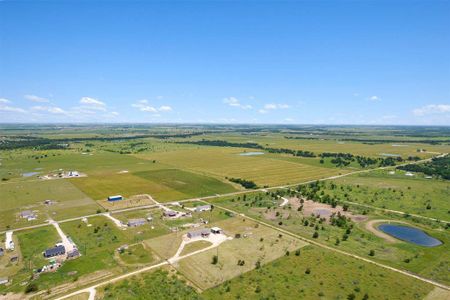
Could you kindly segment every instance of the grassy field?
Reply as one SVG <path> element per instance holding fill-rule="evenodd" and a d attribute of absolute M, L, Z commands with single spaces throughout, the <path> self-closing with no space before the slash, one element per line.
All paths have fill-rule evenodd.
<path fill-rule="evenodd" d="M 261 193 L 246 197 L 245 201 L 240 197 L 230 197 L 214 200 L 215 204 L 224 206 L 303 236 L 312 240 L 315 232 L 319 235 L 315 239 L 326 245 L 378 261 L 384 264 L 410 271 L 446 284 L 450 284 L 450 278 L 445 270 L 449 267 L 450 259 L 450 238 L 447 232 L 441 227 L 436 227 L 414 223 L 412 219 L 408 219 L 385 215 L 375 211 L 367 210 L 366 221 L 350 222 L 342 228 L 323 222 L 319 219 L 296 209 L 290 205 L 283 207 L 274 206 L 272 198 Z M 418 246 L 401 241 L 391 243 L 375 235 L 370 231 L 366 229 L 366 223 L 372 219 L 387 219 L 411 222 L 411 226 L 417 226 L 444 243 L 439 246 L 430 248 Z M 376 252 L 375 256 L 368 255 L 372 249 Z M 345 233 L 349 227 L 349 234 Z M 343 235 L 347 235 L 345 241 Z M 336 239 L 340 239 L 337 245 Z M 270 205 L 270 210 L 266 207 Z M 304 224 L 306 219 L 308 223 Z"/>
<path fill-rule="evenodd" d="M 251 180 L 261 186 L 270 186 L 293 183 L 322 178 L 348 172 L 349 170 L 313 166 L 309 164 L 301 163 L 301 160 L 297 161 L 288 161 L 264 156 L 266 155 L 250 156 L 242 156 L 238 154 L 245 151 L 251 151 L 251 149 L 208 147 L 199 147 L 195 150 L 183 150 L 163 153 L 141 154 L 136 156 L 150 160 L 156 159 L 159 162 L 183 169 L 192 170 L 220 178 L 230 177 L 240 178 Z"/>
<path fill-rule="evenodd" d="M 166 299 L 191 300 L 201 299 L 193 288 L 185 284 L 184 280 L 180 279 L 175 273 L 173 269 L 168 268 L 164 268 L 153 271 L 147 272 L 141 275 L 130 278 L 111 285 L 108 285 L 99 291 L 97 295 L 98 299 L 115 299 L 119 300 L 126 299 Z"/>
<path fill-rule="evenodd" d="M 138 194 L 150 194 L 156 201 L 170 201 L 229 192 L 236 191 L 231 185 L 210 177 L 175 169 L 162 169 L 158 170 L 144 171 L 133 173 L 107 176 L 79 178 L 72 182 L 81 190 L 95 199 L 104 199 L 111 195 L 120 194 L 126 197 Z"/>
<path fill-rule="evenodd" d="M 338 189 L 331 190 L 328 188 L 329 194 L 340 199 L 366 204 L 377 207 L 401 211 L 438 219 L 445 220 L 450 222 L 450 203 L 448 200 L 450 193 L 450 185 L 448 181 L 433 179 L 426 179 L 422 176 L 418 174 L 413 177 L 405 176 L 403 171 L 396 171 L 396 174 L 392 175 L 385 171 L 379 171 L 368 173 L 349 176 L 337 179 L 335 183 L 339 185 Z M 343 186 L 342 190 L 339 186 Z"/>
<path fill-rule="evenodd" d="M 392 272 L 387 272 L 382 268 L 311 246 L 303 247 L 299 256 L 291 254 L 269 263 L 261 268 L 244 274 L 229 281 L 217 287 L 205 291 L 202 295 L 205 299 L 320 299 L 362 299 L 366 293 L 369 299 L 422 299 L 433 289 L 432 285 Z"/>
<path fill-rule="evenodd" d="M 62 179 L 54 180 L 14 182 L 0 184 L 0 193 L 2 196 L 0 208 L 0 230 L 5 229 L 8 227 L 14 228 L 33 225 L 37 223 L 41 223 L 50 217 L 57 220 L 87 214 L 94 214 L 99 207 L 92 199 L 78 189 L 69 181 Z M 36 212 L 38 220 L 30 222 L 19 217 L 18 213 L 23 210 L 27 210 L 30 209 Z M 43 201 L 48 199 L 52 201 L 52 205 L 45 205 Z"/>
<path fill-rule="evenodd" d="M 215 223 L 214 226 L 218 226 L 224 230 L 225 234 L 234 238 L 221 244 L 218 248 L 208 250 L 181 260 L 176 267 L 182 274 L 197 286 L 203 289 L 209 288 L 246 272 L 286 254 L 287 251 L 293 251 L 304 246 L 305 243 L 287 236 L 280 235 L 277 231 L 264 226 L 260 226 L 253 222 L 236 217 L 231 219 Z M 218 255 L 218 264 L 212 264 L 212 259 L 214 255 Z M 245 261 L 243 265 L 238 265 L 239 260 Z M 241 237 L 236 237 L 238 233 Z"/>
<path fill-rule="evenodd" d="M 127 264 L 128 265 L 139 265 L 152 263 L 154 259 L 150 251 L 146 249 L 143 245 L 144 244 L 136 244 L 135 245 L 131 245 L 128 249 L 124 250 L 124 252 L 119 254 L 119 256 L 123 263 Z"/>

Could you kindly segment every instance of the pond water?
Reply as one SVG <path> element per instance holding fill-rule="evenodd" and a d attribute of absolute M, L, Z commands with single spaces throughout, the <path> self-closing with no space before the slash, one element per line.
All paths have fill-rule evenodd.
<path fill-rule="evenodd" d="M 380 153 L 381 156 L 394 157 L 399 157 L 400 155 L 399 154 L 385 153 Z"/>
<path fill-rule="evenodd" d="M 263 152 L 242 152 L 244 153 L 239 153 L 240 156 L 249 156 L 258 155 L 262 155 L 265 153 Z"/>
<path fill-rule="evenodd" d="M 423 231 L 419 229 L 407 226 L 402 225 L 386 224 L 381 224 L 378 228 L 379 230 L 396 238 L 407 242 L 422 246 L 430 247 L 434 247 L 442 244 L 442 242 L 435 238 L 434 238 Z"/>
<path fill-rule="evenodd" d="M 28 173 L 23 173 L 22 176 L 25 177 L 29 177 L 39 174 L 39 172 L 26 172 Z"/>

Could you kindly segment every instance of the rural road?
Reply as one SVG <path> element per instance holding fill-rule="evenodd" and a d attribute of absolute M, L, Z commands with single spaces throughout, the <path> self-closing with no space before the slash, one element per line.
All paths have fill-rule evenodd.
<path fill-rule="evenodd" d="M 286 230 L 265 222 L 230 209 L 221 206 L 215 205 L 215 207 L 224 210 L 228 211 L 236 215 L 239 215 L 255 222 L 291 236 L 309 243 L 323 248 L 332 251 L 354 258 L 359 260 L 364 261 L 395 272 L 411 277 L 444 289 L 450 291 L 450 287 L 446 285 L 440 283 L 420 276 L 409 272 L 391 267 L 371 260 L 357 255 L 353 254 L 331 247 L 310 239 L 304 237 Z M 205 203 L 209 202 L 204 201 Z"/>
<path fill-rule="evenodd" d="M 126 278 L 157 268 L 161 267 L 165 265 L 170 265 L 179 261 L 183 259 L 209 250 L 218 247 L 222 243 L 230 239 L 222 234 L 213 236 L 212 238 L 202 238 L 194 239 L 187 243 L 183 240 L 176 253 L 174 256 L 158 264 L 149 266 L 135 271 L 130 272 L 108 280 L 106 280 L 91 286 L 71 293 L 58 298 L 56 299 L 59 300 L 66 299 L 73 296 L 84 293 L 89 293 L 89 300 L 95 300 L 96 289 L 102 286 L 119 281 Z M 199 241 L 202 240 L 209 241 L 213 244 L 207 247 L 190 253 L 182 256 L 179 256 L 183 249 L 185 245 L 191 242 Z"/>

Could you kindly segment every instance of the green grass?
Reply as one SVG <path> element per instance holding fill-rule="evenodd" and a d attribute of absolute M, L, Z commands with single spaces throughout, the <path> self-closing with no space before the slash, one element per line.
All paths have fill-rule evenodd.
<path fill-rule="evenodd" d="M 148 272 L 138 276 L 133 277 L 105 287 L 99 292 L 102 296 L 101 299 L 152 299 L 156 300 L 163 299 L 195 300 L 200 298 L 192 287 L 189 287 L 172 272 L 170 273 L 165 270 L 157 270 L 152 272 Z"/>
<path fill-rule="evenodd" d="M 300 256 L 295 256 L 293 253 L 270 263 L 258 270 L 254 270 L 233 279 L 217 287 L 207 290 L 201 295 L 206 299 L 333 299 L 347 299 L 348 295 L 353 294 L 360 300 L 367 293 L 370 299 L 422 299 L 433 289 L 431 285 L 394 272 L 390 272 L 376 266 L 366 263 L 313 246 L 307 246 L 301 250 Z M 305 273 L 307 269 L 311 270 L 309 274 Z"/>
<path fill-rule="evenodd" d="M 198 147 L 198 149 L 192 149 L 150 154 L 141 154 L 136 156 L 150 160 L 156 159 L 159 162 L 181 169 L 190 170 L 223 179 L 226 177 L 242 178 L 248 180 L 252 180 L 260 186 L 272 186 L 290 183 L 294 183 L 317 179 L 348 172 L 348 170 L 319 167 L 301 163 L 301 161 L 287 161 L 264 156 L 266 155 L 252 156 L 240 156 L 239 153 L 251 149 L 208 147 Z"/>
<path fill-rule="evenodd" d="M 120 194 L 126 197 L 138 194 L 149 194 L 158 201 L 170 201 L 190 198 L 231 192 L 236 190 L 231 185 L 210 177 L 175 169 L 160 169 L 162 170 L 141 171 L 141 172 L 94 177 L 82 178 L 78 178 L 72 181 L 77 187 L 96 200 L 104 199 L 111 195 Z"/>
<path fill-rule="evenodd" d="M 135 264 L 148 264 L 152 262 L 154 260 L 152 255 L 150 251 L 144 248 L 145 247 L 141 244 L 137 244 L 131 246 L 122 253 L 119 254 L 121 260 L 126 264 L 132 265 Z"/>
<path fill-rule="evenodd" d="M 96 203 L 85 194 L 78 189 L 69 181 L 62 179 L 56 180 L 34 181 L 12 182 L 0 184 L 0 193 L 2 196 L 0 208 L 0 230 L 4 229 L 8 226 L 14 228 L 28 226 L 45 221 L 49 217 L 58 220 L 77 216 L 85 214 L 93 214 L 99 207 Z M 27 209 L 35 210 L 37 212 L 38 220 L 30 222 L 17 216 L 19 212 Z M 48 199 L 54 201 L 54 204 L 47 206 L 43 202 Z"/>
<path fill-rule="evenodd" d="M 199 240 L 201 241 L 196 241 L 185 245 L 180 255 L 181 256 L 200 250 L 212 245 L 210 242 L 206 241 L 203 241 Z"/>
<path fill-rule="evenodd" d="M 223 229 L 226 235 L 233 237 L 233 239 L 225 241 L 216 248 L 207 250 L 203 252 L 193 255 L 179 261 L 177 269 L 187 278 L 197 286 L 202 289 L 206 289 L 219 284 L 225 281 L 255 268 L 258 261 L 261 265 L 271 261 L 281 256 L 285 255 L 286 251 L 293 251 L 306 245 L 305 243 L 286 235 L 282 235 L 278 232 L 265 226 L 261 226 L 251 221 L 236 217 L 213 224 Z M 211 263 L 214 255 L 218 255 L 218 263 L 214 265 Z M 244 265 L 238 265 L 239 260 L 245 261 Z M 236 237 L 236 234 L 241 234 L 240 238 Z"/>
<path fill-rule="evenodd" d="M 376 236 L 365 228 L 365 222 L 352 222 L 353 227 L 346 241 L 342 240 L 347 229 L 320 222 L 315 218 L 286 206 L 284 208 L 274 207 L 270 197 L 264 195 L 261 201 L 258 196 L 263 194 L 259 193 L 247 197 L 246 202 L 236 197 L 228 197 L 214 200 L 214 203 L 262 220 L 266 222 L 310 239 L 316 230 L 319 234 L 317 241 L 332 247 L 380 262 L 393 267 L 410 271 L 446 284 L 450 284 L 450 277 L 445 269 L 449 267 L 450 257 L 450 238 L 447 231 L 439 227 L 435 228 L 430 225 L 411 223 L 412 226 L 417 226 L 443 242 L 441 246 L 431 248 L 423 247 L 400 241 L 396 243 L 390 243 Z M 413 219 L 403 218 L 393 215 L 388 216 L 375 211 L 369 212 L 368 219 L 390 219 L 413 222 Z M 278 211 L 280 215 L 273 220 L 266 217 L 267 212 L 273 215 Z M 368 255 L 371 250 L 375 250 L 376 255 L 372 257 Z M 303 222 L 306 218 L 309 222 L 307 227 Z M 340 240 L 339 246 L 335 244 L 336 239 Z M 266 208 L 270 203 L 271 209 Z M 260 207 L 259 203 L 264 203 Z M 316 224 L 319 229 L 315 229 Z"/>
<path fill-rule="evenodd" d="M 393 176 L 384 171 L 378 171 L 369 173 L 354 175 L 337 179 L 335 183 L 339 185 L 337 189 L 331 190 L 327 184 L 327 193 L 337 198 L 354 202 L 361 203 L 377 207 L 390 209 L 448 221 L 450 222 L 450 203 L 448 200 L 450 193 L 450 185 L 448 181 L 433 179 L 426 179 L 422 176 L 418 175 L 412 178 L 406 177 L 402 171 L 398 171 Z"/>

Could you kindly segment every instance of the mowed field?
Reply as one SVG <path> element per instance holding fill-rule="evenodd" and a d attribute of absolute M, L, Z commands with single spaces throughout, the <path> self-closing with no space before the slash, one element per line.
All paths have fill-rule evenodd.
<path fill-rule="evenodd" d="M 204 290 L 251 270 L 255 268 L 258 264 L 263 265 L 281 256 L 286 255 L 287 251 L 293 251 L 306 245 L 307 244 L 289 236 L 279 234 L 279 232 L 251 221 L 236 217 L 224 221 L 216 222 L 213 226 L 218 226 L 223 229 L 226 235 L 233 237 L 233 239 L 222 243 L 218 248 L 205 251 L 186 258 L 180 261 L 175 266 L 181 273 L 198 287 Z M 214 265 L 211 263 L 213 255 L 218 255 L 218 263 Z M 242 265 L 237 264 L 239 260 L 243 260 L 246 264 Z M 240 233 L 240 237 L 235 236 Z"/>
<path fill-rule="evenodd" d="M 0 183 L 0 230 L 4 230 L 7 226 L 14 228 L 32 225 L 36 223 L 41 223 L 49 218 L 57 219 L 62 219 L 87 214 L 94 214 L 99 207 L 94 201 L 67 180 L 62 179 L 56 180 L 40 180 Z M 38 220 L 29 222 L 18 215 L 21 211 L 27 209 L 32 210 L 37 214 Z M 45 205 L 44 200 L 53 200 L 52 205 Z"/>
<path fill-rule="evenodd" d="M 205 176 L 177 169 L 160 169 L 158 170 L 152 170 L 106 176 L 95 176 L 73 179 L 72 183 L 94 199 L 101 200 L 106 198 L 111 195 L 119 194 L 125 197 L 140 194 L 150 194 L 156 201 L 170 201 L 232 192 L 236 190 L 232 185 L 223 182 L 215 178 Z"/>
<path fill-rule="evenodd" d="M 304 164 L 299 161 L 289 161 L 274 159 L 268 156 L 263 155 L 247 156 L 242 156 L 238 154 L 245 151 L 251 151 L 253 149 L 217 147 L 200 147 L 197 149 L 181 150 L 162 153 L 142 154 L 137 155 L 137 157 L 151 160 L 156 160 L 164 164 L 171 165 L 178 168 L 192 170 L 220 178 L 228 177 L 241 178 L 253 181 L 261 186 L 272 186 L 295 183 L 322 178 L 348 172 L 350 170 L 325 168 Z"/>
<path fill-rule="evenodd" d="M 285 148 L 297 150 L 304 150 L 311 151 L 317 154 L 324 152 L 338 152 L 351 153 L 355 155 L 378 157 L 383 153 L 397 154 L 406 158 L 409 156 L 418 156 L 424 158 L 434 156 L 433 152 L 444 153 L 450 152 L 450 145 L 433 145 L 421 143 L 396 142 L 388 143 L 367 143 L 352 141 L 340 141 L 336 139 L 288 139 L 284 137 L 286 135 L 272 134 L 256 135 L 225 134 L 209 135 L 204 135 L 200 137 L 191 138 L 194 140 L 204 139 L 211 140 L 223 140 L 242 143 L 252 142 L 257 143 L 265 147 L 276 148 Z M 417 152 L 417 149 L 426 149 L 429 153 L 425 152 L 421 153 Z M 397 139 L 394 137 L 386 137 L 390 139 Z"/>

